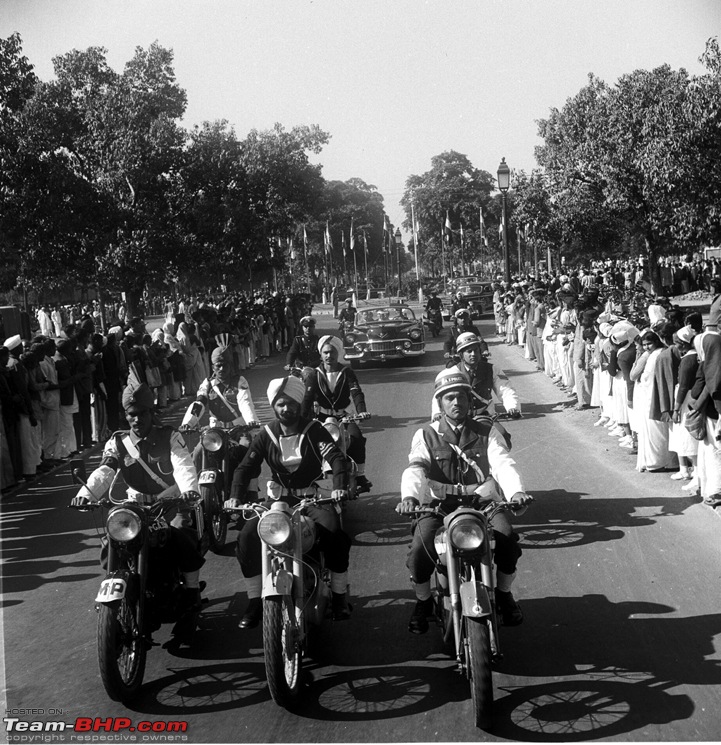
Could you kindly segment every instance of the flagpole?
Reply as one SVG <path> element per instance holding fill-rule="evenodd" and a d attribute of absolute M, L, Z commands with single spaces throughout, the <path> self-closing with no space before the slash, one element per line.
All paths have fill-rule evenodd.
<path fill-rule="evenodd" d="M 308 296 L 311 294 L 310 273 L 310 269 L 308 261 L 307 244 L 307 237 L 305 225 L 304 223 L 303 227 L 303 233 L 304 255 L 306 267 L 307 289 Z"/>
<path fill-rule="evenodd" d="M 422 306 L 423 300 L 423 295 L 421 287 L 419 267 L 418 250 L 418 243 L 414 207 L 414 203 L 411 199 L 411 207 L 412 227 L 414 247 L 414 253 L 416 270 L 418 301 Z"/>
<path fill-rule="evenodd" d="M 522 273 L 521 262 L 521 248 L 522 250 L 521 241 L 521 233 L 519 228 L 517 226 L 517 242 L 518 264 L 518 270 L 520 275 Z"/>
<path fill-rule="evenodd" d="M 442 273 L 443 279 L 444 293 L 448 292 L 447 291 L 446 275 L 445 252 L 444 248 L 445 242 L 445 237 L 444 224 L 442 221 L 441 230 L 441 243 Z"/>
<path fill-rule="evenodd" d="M 357 297 L 358 287 L 357 261 L 356 252 L 354 242 L 352 245 L 353 258 L 354 266 L 354 290 Z"/>
<path fill-rule="evenodd" d="M 367 291 L 366 292 L 366 300 L 370 300 L 370 288 L 368 274 L 367 249 L 367 238 L 365 230 L 363 230 L 364 255 L 365 267 L 365 279 Z"/>

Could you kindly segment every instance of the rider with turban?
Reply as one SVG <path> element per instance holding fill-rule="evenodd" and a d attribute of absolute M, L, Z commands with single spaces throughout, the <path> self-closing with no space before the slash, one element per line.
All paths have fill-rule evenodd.
<path fill-rule="evenodd" d="M 307 391 L 303 401 L 302 414 L 306 417 L 312 417 L 314 405 L 318 408 L 316 416 L 322 423 L 329 417 L 342 417 L 347 415 L 347 409 L 353 404 L 356 412 L 364 419 L 369 418 L 370 414 L 366 409 L 365 398 L 355 372 L 347 365 L 340 364 L 339 360 L 344 356 L 343 343 L 337 336 L 325 335 L 318 341 L 318 350 L 322 363 L 306 378 Z M 357 464 L 357 484 L 361 491 L 369 491 L 372 485 L 365 476 L 366 450 L 366 442 L 356 422 L 348 423 L 347 431 L 350 438 L 347 453 Z"/>
<path fill-rule="evenodd" d="M 301 417 L 301 404 L 306 390 L 303 382 L 294 376 L 271 380 L 267 392 L 268 400 L 275 414 L 275 420 L 264 426 L 254 439 L 234 475 L 230 498 L 225 505 L 227 509 L 236 509 L 247 499 L 250 483 L 260 475 L 263 462 L 267 462 L 272 476 L 268 483 L 269 500 L 281 500 L 294 507 L 304 497 L 316 494 L 315 484 L 323 479 L 324 460 L 332 468 L 332 496 L 346 495 L 347 475 L 346 459 L 335 444 L 331 435 L 318 421 Z M 332 608 L 336 620 L 348 619 L 350 612 L 346 597 L 351 539 L 341 528 L 335 510 L 314 506 L 307 513 L 318 525 L 319 544 L 325 555 L 327 565 L 331 572 Z M 261 544 L 257 531 L 257 518 L 246 521 L 238 536 L 237 556 L 246 582 L 249 603 L 239 628 L 252 628 L 258 625 L 262 616 Z"/>

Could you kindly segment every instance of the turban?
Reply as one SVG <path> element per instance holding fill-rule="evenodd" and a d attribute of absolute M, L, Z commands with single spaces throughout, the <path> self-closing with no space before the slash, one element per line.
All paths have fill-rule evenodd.
<path fill-rule="evenodd" d="M 118 340 L 122 339 L 124 334 L 121 326 L 112 326 L 108 331 L 108 335 L 114 335 Z"/>
<path fill-rule="evenodd" d="M 696 333 L 692 327 L 687 325 L 678 330 L 675 334 L 679 341 L 683 342 L 687 344 L 692 344 Z"/>
<path fill-rule="evenodd" d="M 9 350 L 13 350 L 22 344 L 21 336 L 18 334 L 15 335 L 8 338 L 4 341 L 3 346 Z"/>
<path fill-rule="evenodd" d="M 618 321 L 612 328 L 610 334 L 611 340 L 614 344 L 623 345 L 631 342 L 639 336 L 640 332 L 636 327 L 627 321 Z"/>
<path fill-rule="evenodd" d="M 152 411 L 154 404 L 154 395 L 148 385 L 144 383 L 137 386 L 132 384 L 128 384 L 125 389 L 122 396 L 122 406 L 126 411 L 132 406 Z"/>
<path fill-rule="evenodd" d="M 164 339 L 164 333 L 162 329 L 158 328 L 157 328 L 151 333 L 151 338 L 153 342 L 159 341 L 163 341 Z"/>
<path fill-rule="evenodd" d="M 337 336 L 325 335 L 320 338 L 318 345 L 318 352 L 321 353 L 323 347 L 329 344 L 337 350 L 339 359 L 344 358 L 344 349 L 343 344 Z"/>
<path fill-rule="evenodd" d="M 605 322 L 599 325 L 599 333 L 604 337 L 608 338 L 613 328 L 610 323 Z"/>
<path fill-rule="evenodd" d="M 272 407 L 276 400 L 282 395 L 288 396 L 299 404 L 303 402 L 306 390 L 305 385 L 300 379 L 294 376 L 286 376 L 288 377 L 271 380 L 267 390 L 267 398 Z"/>
<path fill-rule="evenodd" d="M 227 346 L 217 346 L 213 351 L 211 355 L 211 363 L 214 364 L 221 361 L 226 362 L 232 362 L 232 350 Z"/>

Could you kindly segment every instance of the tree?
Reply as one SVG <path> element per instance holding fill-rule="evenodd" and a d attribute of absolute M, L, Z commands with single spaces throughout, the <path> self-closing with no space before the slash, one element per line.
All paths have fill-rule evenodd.
<path fill-rule="evenodd" d="M 497 214 L 490 196 L 494 188 L 494 180 L 490 173 L 474 167 L 467 156 L 454 151 L 448 151 L 432 157 L 430 170 L 420 175 L 409 175 L 401 202 L 406 214 L 405 228 L 410 230 L 412 226 L 411 209 L 412 203 L 418 228 L 419 250 L 419 259 L 433 274 L 437 268 L 445 275 L 445 268 L 440 265 L 444 250 L 441 233 L 448 215 L 454 234 L 459 236 L 461 224 L 468 240 L 465 260 L 471 260 L 479 255 L 481 243 L 480 236 L 480 208 L 486 216 Z M 455 244 L 456 259 L 460 259 L 459 237 L 448 236 L 454 239 L 449 242 L 450 249 Z"/>

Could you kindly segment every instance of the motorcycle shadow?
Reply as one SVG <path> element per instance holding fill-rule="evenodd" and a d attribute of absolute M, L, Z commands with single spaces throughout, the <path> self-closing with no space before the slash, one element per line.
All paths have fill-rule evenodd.
<path fill-rule="evenodd" d="M 442 667 L 415 664 L 409 665 L 366 667 L 360 669 L 336 671 L 322 677 L 318 676 L 305 692 L 302 705 L 295 712 L 301 717 L 324 721 L 373 721 L 418 714 L 440 708 L 449 703 L 463 701 L 468 698 L 468 684 L 450 665 Z"/>
<path fill-rule="evenodd" d="M 158 716 L 176 714 L 190 715 L 224 711 L 257 704 L 270 700 L 263 659 L 256 661 L 235 662 L 178 669 L 168 668 L 171 673 L 143 686 L 142 694 L 135 703 L 128 706 L 131 711 Z"/>

